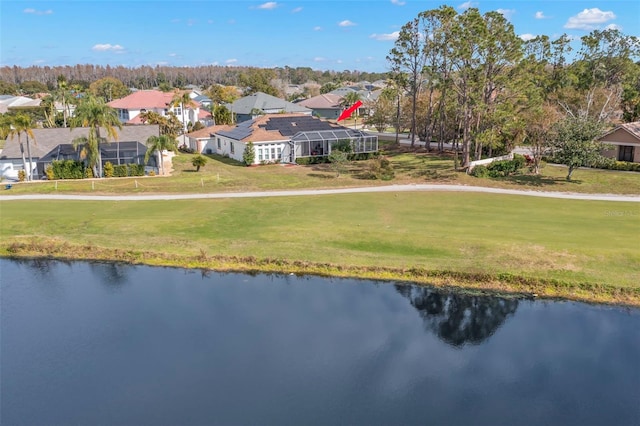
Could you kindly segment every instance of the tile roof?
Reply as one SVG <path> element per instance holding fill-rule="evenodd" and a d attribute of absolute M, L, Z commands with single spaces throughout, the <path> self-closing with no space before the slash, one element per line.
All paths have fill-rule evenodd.
<path fill-rule="evenodd" d="M 232 103 L 229 107 L 230 110 L 237 114 L 251 114 L 251 111 L 255 109 L 261 110 L 267 112 L 284 111 L 287 113 L 292 113 L 303 112 L 311 115 L 311 110 L 307 108 L 261 92 L 257 92 L 239 99 Z"/>
<path fill-rule="evenodd" d="M 170 104 L 176 93 L 177 92 L 164 92 L 157 90 L 139 90 L 123 98 L 114 100 L 108 103 L 109 106 L 120 109 L 147 109 L 156 108 L 158 109 L 167 108 Z"/>
<path fill-rule="evenodd" d="M 202 109 L 200 109 L 198 113 L 198 119 L 204 119 L 211 118 L 212 116 L 212 115 L 209 111 Z"/>
<path fill-rule="evenodd" d="M 45 128 L 43 129 L 33 129 L 35 140 L 31 139 L 30 147 L 33 158 L 39 158 L 46 154 L 60 144 L 71 143 L 75 138 L 88 135 L 88 128 Z M 138 125 L 136 126 L 124 126 L 118 130 L 118 141 L 122 142 L 127 141 L 135 141 L 145 144 L 148 136 L 159 136 L 159 125 Z M 17 136 L 7 139 L 5 146 L 0 155 L 0 159 L 22 159 Z M 102 137 L 107 134 L 104 128 L 101 132 Z M 24 133 L 21 138 L 24 144 Z"/>
<path fill-rule="evenodd" d="M 297 104 L 313 109 L 331 109 L 333 108 L 338 109 L 342 108 L 340 104 L 342 97 L 336 94 L 332 93 L 326 93 L 302 101 Z"/>
<path fill-rule="evenodd" d="M 206 138 L 210 138 L 214 134 L 219 131 L 229 130 L 233 128 L 233 126 L 227 125 L 213 125 L 215 126 L 210 126 L 187 134 L 188 137 L 196 139 Z"/>

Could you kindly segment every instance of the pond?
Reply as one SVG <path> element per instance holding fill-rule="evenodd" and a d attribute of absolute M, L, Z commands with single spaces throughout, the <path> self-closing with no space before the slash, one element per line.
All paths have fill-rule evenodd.
<path fill-rule="evenodd" d="M 537 301 L 457 293 L 425 287 L 366 281 L 291 276 L 227 274 L 120 264 L 0 259 L 1 283 L 1 423 L 9 425 L 204 425 L 451 424 L 534 424 L 585 425 L 639 424 L 640 418 L 640 310 L 551 301 Z"/>

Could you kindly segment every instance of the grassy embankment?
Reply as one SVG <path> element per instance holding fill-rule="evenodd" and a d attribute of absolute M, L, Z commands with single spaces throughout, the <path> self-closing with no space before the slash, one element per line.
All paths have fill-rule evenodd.
<path fill-rule="evenodd" d="M 104 202 L 14 201 L 0 203 L 0 255 L 119 260 L 130 262 L 228 270 L 253 270 L 319 274 L 408 281 L 554 296 L 583 300 L 640 305 L 640 251 L 637 243 L 640 230 L 640 206 L 636 203 L 593 202 L 479 194 L 399 193 L 241 200 L 208 200 L 157 202 Z M 267 166 L 246 168 L 228 159 L 213 157 L 200 173 L 194 173 L 190 155 L 181 154 L 175 158 L 172 177 L 136 178 L 48 182 L 17 184 L 2 194 L 57 193 L 127 194 L 142 193 L 192 193 L 340 187 L 411 183 L 448 183 L 547 191 L 640 194 L 640 174 L 592 170 L 577 170 L 574 182 L 566 182 L 563 167 L 547 166 L 540 176 L 521 175 L 499 180 L 474 178 L 454 171 L 452 157 L 388 150 L 397 177 L 388 183 L 361 179 L 366 162 L 352 163 L 348 173 L 337 178 L 327 165 L 300 167 Z"/>
<path fill-rule="evenodd" d="M 326 275 L 398 280 L 507 292 L 536 293 L 540 296 L 640 306 L 640 254 L 638 239 L 640 227 L 640 204 L 632 203 L 547 199 L 519 196 L 447 193 L 385 193 L 246 199 L 122 202 L 96 201 L 6 201 L 0 203 L 0 256 L 52 257 L 78 259 L 97 259 L 224 270 L 308 273 Z"/>
<path fill-rule="evenodd" d="M 388 155 L 393 165 L 396 176 L 393 180 L 385 182 L 361 179 L 368 162 L 356 162 L 350 166 L 347 173 L 337 178 L 328 165 L 296 166 L 271 165 L 247 168 L 230 159 L 213 156 L 200 172 L 196 173 L 191 163 L 192 155 L 180 154 L 174 158 L 174 170 L 171 177 L 148 177 L 49 182 L 45 181 L 15 184 L 10 191 L 0 191 L 0 195 L 38 193 L 134 194 L 139 193 L 197 193 L 349 187 L 394 184 L 421 183 L 441 183 L 532 190 L 593 193 L 640 194 L 640 173 L 599 170 L 579 170 L 574 173 L 574 179 L 571 183 L 565 180 L 566 168 L 548 165 L 539 176 L 525 174 L 502 179 L 479 179 L 454 170 L 452 157 L 427 154 L 423 152 L 403 152 L 409 149 L 390 149 Z"/>

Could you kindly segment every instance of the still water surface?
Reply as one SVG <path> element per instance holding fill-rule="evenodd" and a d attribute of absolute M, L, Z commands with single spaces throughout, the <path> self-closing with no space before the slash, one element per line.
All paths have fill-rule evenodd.
<path fill-rule="evenodd" d="M 428 288 L 362 281 L 280 276 L 203 273 L 186 270 L 98 263 L 42 261 L 19 261 L 0 259 L 1 299 L 1 425 L 156 425 L 249 424 L 253 425 L 374 424 L 453 424 L 457 425 L 508 424 L 610 425 L 640 423 L 640 311 L 572 303 L 531 301 L 440 292 Z"/>

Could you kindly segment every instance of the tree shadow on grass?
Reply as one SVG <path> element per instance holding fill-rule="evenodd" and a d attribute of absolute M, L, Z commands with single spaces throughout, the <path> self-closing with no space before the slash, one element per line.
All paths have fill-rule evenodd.
<path fill-rule="evenodd" d="M 229 157 L 222 156 L 217 154 L 206 154 L 205 156 L 221 163 L 232 166 L 245 167 L 246 167 L 245 163 L 236 160 Z"/>
<path fill-rule="evenodd" d="M 539 187 L 552 186 L 558 184 L 564 183 L 575 184 L 579 185 L 583 183 L 581 180 L 574 180 L 568 181 L 564 178 L 560 177 L 552 177 L 537 175 L 515 175 L 504 178 L 505 181 L 513 183 L 518 185 L 527 186 Z"/>
<path fill-rule="evenodd" d="M 309 173 L 306 175 L 313 178 L 326 179 L 334 179 L 336 178 L 335 174 L 327 174 L 313 173 Z"/>

